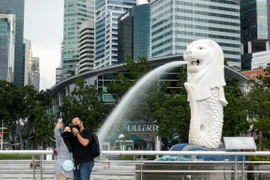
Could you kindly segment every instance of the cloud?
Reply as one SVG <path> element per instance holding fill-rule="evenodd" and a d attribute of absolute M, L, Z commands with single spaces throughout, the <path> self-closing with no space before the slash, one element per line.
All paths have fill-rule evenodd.
<path fill-rule="evenodd" d="M 64 0 L 25 0 L 25 10 L 24 37 L 31 41 L 32 45 L 33 57 L 40 57 L 40 89 L 44 89 L 51 88 L 55 83 L 55 69 L 60 66 L 61 50 L 61 42 L 63 35 L 63 26 L 64 4 Z"/>
<path fill-rule="evenodd" d="M 60 61 L 60 51 L 61 43 L 59 42 L 60 43 L 50 46 L 45 45 L 47 44 L 43 44 L 41 45 L 37 44 L 36 49 L 35 47 L 33 56 L 35 57 L 39 57 L 40 59 L 40 78 L 41 76 L 40 83 L 40 89 L 48 89 L 52 87 L 55 83 L 55 71 L 56 67 L 59 67 Z"/>

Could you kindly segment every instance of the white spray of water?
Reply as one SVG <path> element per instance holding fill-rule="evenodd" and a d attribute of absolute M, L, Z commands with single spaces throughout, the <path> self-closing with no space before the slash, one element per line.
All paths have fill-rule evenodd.
<path fill-rule="evenodd" d="M 121 119 L 117 118 L 120 114 L 126 111 L 126 108 L 130 102 L 136 94 L 136 90 L 137 92 L 141 87 L 146 86 L 151 83 L 148 83 L 161 73 L 165 72 L 165 71 L 174 67 L 182 66 L 183 65 L 188 63 L 184 61 L 174 61 L 161 66 L 153 70 L 148 73 L 135 84 L 124 96 L 120 102 L 106 120 L 105 122 L 97 134 L 99 138 L 99 139 L 102 143 L 107 134 L 112 127 L 112 125 L 116 124 L 117 123 L 116 121 Z"/>

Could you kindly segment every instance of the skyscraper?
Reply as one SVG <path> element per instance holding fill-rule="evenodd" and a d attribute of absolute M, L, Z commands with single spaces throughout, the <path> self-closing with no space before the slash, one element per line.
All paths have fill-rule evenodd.
<path fill-rule="evenodd" d="M 27 39 L 24 38 L 24 42 L 25 56 L 25 68 L 24 81 L 24 85 L 31 85 L 32 83 L 32 54 L 31 41 Z"/>
<path fill-rule="evenodd" d="M 67 78 L 76 74 L 75 73 L 76 66 L 79 61 L 79 27 L 82 23 L 82 22 L 90 20 L 94 20 L 94 0 L 65 0 L 64 3 L 64 31 L 63 52 L 63 78 Z"/>
<path fill-rule="evenodd" d="M 151 57 L 151 48 L 150 44 L 151 40 L 151 4 L 142 4 L 134 7 L 118 18 L 118 63 L 124 63 L 127 55 L 131 56 L 135 61 L 140 56 L 144 56 L 148 58 Z"/>
<path fill-rule="evenodd" d="M 39 62 L 41 62 L 38 60 L 41 60 L 37 57 L 33 57 L 32 60 L 33 58 L 32 71 L 32 84 L 37 91 L 39 91 L 40 87 L 40 66 Z"/>
<path fill-rule="evenodd" d="M 14 78 L 14 72 L 15 52 L 15 25 L 16 27 L 15 19 L 15 15 L 9 14 L 0 14 L 0 80 L 5 80 L 9 82 L 13 82 Z"/>
<path fill-rule="evenodd" d="M 217 42 L 222 47 L 225 58 L 230 66 L 235 66 L 240 67 L 240 44 L 241 46 L 240 37 L 240 0 L 205 0 L 201 1 L 179 0 L 157 0 L 152 2 L 152 19 L 151 23 L 152 29 L 152 57 L 179 54 L 183 54 L 188 44 L 195 40 L 202 39 L 211 39 Z"/>
<path fill-rule="evenodd" d="M 61 80 L 62 82 L 63 74 L 63 69 L 59 67 L 60 68 L 56 68 L 56 84 L 60 82 Z"/>
<path fill-rule="evenodd" d="M 24 32 L 24 0 L 0 0 L 0 14 L 15 14 L 16 18 L 16 29 L 15 48 L 15 55 L 14 74 L 14 83 L 18 85 L 19 87 L 23 87 L 24 85 L 24 67 L 25 63 L 24 58 L 23 36 Z"/>
<path fill-rule="evenodd" d="M 269 43 L 269 31 L 270 11 L 269 9 L 270 5 L 270 1 L 268 0 L 252 0 L 254 1 L 246 0 L 241 0 L 241 34 L 242 50 L 241 48 L 242 56 L 242 69 L 251 69 L 252 52 L 253 53 L 259 52 L 263 51 L 270 50 Z"/>
<path fill-rule="evenodd" d="M 95 28 L 95 64 L 95 68 L 99 68 L 108 66 L 113 65 L 118 63 L 118 18 L 125 12 L 136 5 L 136 0 L 123 0 L 119 1 L 115 0 L 97 0 L 95 5 L 96 9 L 95 14 L 96 12 L 95 23 L 96 21 Z"/>
<path fill-rule="evenodd" d="M 81 73 L 94 69 L 94 22 L 93 20 L 91 21 L 86 21 L 81 24 L 80 29 L 80 38 L 79 53 L 80 51 L 79 61 L 77 65 L 77 74 Z"/>

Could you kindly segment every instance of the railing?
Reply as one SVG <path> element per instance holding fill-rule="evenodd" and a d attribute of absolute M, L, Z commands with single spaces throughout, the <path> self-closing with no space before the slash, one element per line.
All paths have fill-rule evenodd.
<path fill-rule="evenodd" d="M 257 163 L 263 165 L 270 165 L 270 161 L 246 161 L 244 160 L 246 156 L 270 156 L 270 152 L 266 151 L 248 152 L 237 152 L 215 151 L 155 151 L 103 151 L 100 159 L 95 161 L 103 163 L 107 162 L 106 157 L 116 155 L 126 155 L 137 156 L 142 157 L 132 160 L 128 161 L 112 160 L 108 160 L 111 162 L 122 163 L 120 162 L 131 163 L 142 168 L 135 170 L 135 173 L 140 173 L 140 179 L 143 180 L 143 173 L 190 173 L 188 174 L 197 173 L 234 173 L 234 179 L 237 180 L 240 173 L 241 173 L 242 180 L 244 180 L 245 173 L 270 173 L 270 169 L 262 170 L 245 170 L 245 165 L 250 164 L 255 164 Z M 208 170 L 210 169 L 204 170 L 167 170 L 143 170 L 143 165 L 148 163 L 157 164 L 189 164 L 219 164 L 223 165 L 228 164 L 234 164 L 234 170 Z M 236 161 L 163 161 L 147 160 L 143 159 L 143 155 L 151 155 L 155 156 L 168 155 L 187 156 L 185 155 L 195 156 L 199 155 L 212 156 L 234 156 Z M 3 154 L 32 154 L 32 163 L 34 164 L 36 160 L 34 159 L 34 155 L 39 155 L 43 155 L 48 154 L 52 155 L 52 151 L 46 150 L 4 150 L 0 151 L 0 155 Z M 40 176 L 42 180 L 42 160 L 41 156 L 40 157 Z M 243 157 L 241 162 L 236 160 L 239 156 Z M 33 179 L 35 179 L 35 168 L 33 168 Z"/>

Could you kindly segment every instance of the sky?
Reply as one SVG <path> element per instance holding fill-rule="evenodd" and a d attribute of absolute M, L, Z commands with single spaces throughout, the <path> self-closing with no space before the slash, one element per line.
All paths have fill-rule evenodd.
<path fill-rule="evenodd" d="M 50 89 L 55 83 L 55 74 L 56 68 L 60 66 L 61 50 L 61 42 L 63 38 L 63 22 L 64 0 L 25 0 L 25 5 L 24 28 L 24 38 L 29 39 L 31 43 L 33 53 L 33 57 L 40 57 L 40 90 L 45 89 Z"/>

